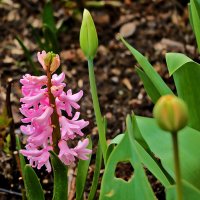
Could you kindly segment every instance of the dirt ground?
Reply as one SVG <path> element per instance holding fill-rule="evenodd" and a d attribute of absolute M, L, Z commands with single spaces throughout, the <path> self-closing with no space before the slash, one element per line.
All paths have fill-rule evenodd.
<path fill-rule="evenodd" d="M 96 79 L 101 109 L 108 122 L 107 137 L 108 141 L 125 130 L 125 116 L 133 111 L 136 115 L 151 116 L 153 105 L 147 95 L 139 78 L 135 72 L 135 66 L 137 63 L 130 53 L 118 39 L 118 33 L 125 37 L 126 40 L 143 54 L 147 56 L 149 60 L 158 72 L 172 89 L 174 90 L 173 80 L 168 74 L 165 61 L 165 52 L 180 52 L 184 53 L 193 59 L 199 59 L 196 52 L 195 40 L 188 20 L 187 1 L 143 0 L 138 1 L 124 0 L 115 5 L 107 5 L 99 7 L 87 7 L 90 11 L 94 19 L 99 39 L 99 46 L 97 55 L 94 62 L 95 66 Z M 20 134 L 19 128 L 21 124 L 21 116 L 18 110 L 19 106 L 20 90 L 19 80 L 22 75 L 26 73 L 31 73 L 24 53 L 17 41 L 16 36 L 20 37 L 30 51 L 35 63 L 39 66 L 37 63 L 36 56 L 37 51 L 41 51 L 38 46 L 31 31 L 31 24 L 40 35 L 42 26 L 41 13 L 46 1 L 32 0 L 34 1 L 4 0 L 0 2 L 0 75 L 1 79 L 0 86 L 0 113 L 6 98 L 6 88 L 8 79 L 13 77 L 16 81 L 12 85 L 11 100 L 15 126 L 15 133 Z M 89 120 L 90 124 L 85 130 L 86 135 L 90 134 L 93 140 L 94 146 L 93 154 L 92 158 L 95 158 L 96 145 L 98 140 L 97 128 L 94 122 L 94 115 L 89 88 L 89 84 L 87 64 L 79 45 L 79 35 L 81 20 L 82 9 L 80 5 L 74 7 L 70 9 L 64 1 L 54 1 L 53 2 L 54 11 L 57 24 L 63 24 L 63 28 L 59 35 L 60 54 L 62 62 L 62 68 L 66 75 L 67 87 L 74 91 L 84 90 L 84 96 L 81 102 L 81 111 L 83 118 Z M 20 193 L 22 182 L 20 175 L 16 168 L 13 172 L 12 165 L 13 167 L 12 157 L 7 155 L 0 150 L 0 199 L 21 199 L 21 197 L 16 195 L 10 195 L 1 189 L 11 190 Z M 52 188 L 52 176 L 43 171 L 38 173 L 46 193 L 46 198 L 50 200 Z M 152 175 L 147 172 L 150 181 L 158 198 L 163 199 L 163 189 L 156 179 Z M 75 168 L 69 169 L 71 189 L 70 198 L 74 200 L 75 174 L 76 176 Z M 90 186 L 94 169 L 93 160 L 89 172 L 87 188 Z M 125 169 L 119 167 L 119 171 L 131 171 L 128 165 Z"/>

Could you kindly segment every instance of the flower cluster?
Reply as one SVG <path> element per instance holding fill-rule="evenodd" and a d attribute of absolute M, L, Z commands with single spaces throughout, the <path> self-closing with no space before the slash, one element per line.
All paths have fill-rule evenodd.
<path fill-rule="evenodd" d="M 54 125 L 51 118 L 55 108 L 59 119 L 60 139 L 58 143 L 59 152 L 58 156 L 65 165 L 69 165 L 74 163 L 76 157 L 84 160 L 88 159 L 86 155 L 91 154 L 91 150 L 86 148 L 89 142 L 87 138 L 82 141 L 79 141 L 76 147 L 72 148 L 68 146 L 69 142 L 77 136 L 83 136 L 82 129 L 88 125 L 88 122 L 81 119 L 79 119 L 80 113 L 78 112 L 73 113 L 72 111 L 80 108 L 79 104 L 77 103 L 81 98 L 83 94 L 83 90 L 73 95 L 71 89 L 64 93 L 65 83 L 63 83 L 66 74 L 62 73 L 59 75 L 53 74 L 51 78 L 51 93 L 55 100 L 55 106 L 50 103 L 48 87 L 47 88 L 48 78 L 46 75 L 40 76 L 32 76 L 28 74 L 24 75 L 20 82 L 22 85 L 22 93 L 24 97 L 19 100 L 22 104 L 20 110 L 25 117 L 21 121 L 27 125 L 21 125 L 21 131 L 28 136 L 27 141 L 26 149 L 20 151 L 29 161 L 32 167 L 37 167 L 39 170 L 44 164 L 49 173 L 51 170 L 51 166 L 49 160 L 50 155 L 49 151 L 53 149 L 53 131 Z M 44 50 L 42 53 L 38 53 L 38 59 L 45 71 L 47 67 L 48 55 Z M 49 71 L 52 73 L 57 69 L 60 64 L 60 60 L 58 55 L 52 57 L 51 64 L 52 70 Z"/>

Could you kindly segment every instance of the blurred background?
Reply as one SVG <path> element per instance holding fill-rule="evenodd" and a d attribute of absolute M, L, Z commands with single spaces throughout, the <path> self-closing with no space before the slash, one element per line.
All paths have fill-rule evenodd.
<path fill-rule="evenodd" d="M 105 115 L 108 121 L 108 140 L 125 130 L 125 116 L 133 111 L 138 115 L 151 116 L 153 105 L 144 91 L 142 84 L 135 72 L 134 66 L 137 65 L 134 59 L 130 53 L 117 38 L 119 33 L 132 45 L 144 55 L 145 55 L 154 66 L 156 70 L 174 91 L 173 79 L 169 77 L 166 67 L 165 58 L 165 53 L 170 51 L 184 53 L 193 59 L 198 60 L 198 58 L 194 36 L 188 18 L 187 1 L 183 1 L 173 0 L 169 1 L 163 0 L 126 0 L 116 1 L 58 0 L 47 1 L 43 0 L 0 0 L 0 114 L 0 121 L 2 121 L 4 108 L 11 107 L 14 121 L 11 129 L 4 120 L 0 127 L 0 200 L 5 199 L 21 199 L 21 189 L 23 185 L 17 165 L 17 163 L 13 163 L 13 151 L 15 148 L 8 136 L 10 131 L 15 133 L 20 134 L 21 116 L 18 111 L 19 107 L 19 99 L 21 96 L 19 80 L 23 74 L 28 73 L 37 75 L 44 74 L 36 59 L 36 53 L 43 50 L 52 51 L 60 55 L 62 64 L 62 70 L 66 75 L 67 88 L 71 88 L 75 93 L 81 89 L 84 91 L 84 96 L 81 102 L 81 112 L 84 118 L 90 121 L 90 125 L 86 128 L 85 133 L 91 135 L 94 143 L 94 155 L 96 150 L 95 144 L 97 143 L 97 128 L 94 122 L 94 116 L 89 89 L 89 85 L 87 63 L 79 45 L 79 33 L 81 24 L 83 8 L 87 8 L 91 13 L 95 23 L 99 39 L 99 46 L 97 55 L 95 59 L 95 70 L 100 103 L 103 115 Z M 46 198 L 51 200 L 52 184 L 52 176 L 43 171 L 39 173 L 42 184 L 46 191 Z M 71 199 L 74 199 L 75 178 L 76 172 L 74 167 L 70 172 Z M 163 191 L 162 187 L 149 175 L 154 189 L 158 197 L 161 199 Z M 94 171 L 94 164 L 91 164 L 89 174 L 86 192 L 90 185 L 92 176 Z M 10 190 L 16 192 L 16 194 L 10 194 Z M 9 103 L 6 97 L 10 96 Z"/>

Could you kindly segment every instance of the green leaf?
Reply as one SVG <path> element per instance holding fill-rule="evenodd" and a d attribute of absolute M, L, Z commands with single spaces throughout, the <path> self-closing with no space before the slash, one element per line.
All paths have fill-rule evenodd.
<path fill-rule="evenodd" d="M 143 83 L 145 90 L 151 99 L 154 104 L 158 101 L 157 100 L 161 97 L 161 95 L 154 85 L 151 80 L 146 74 L 144 71 L 139 68 L 136 67 L 136 71 Z"/>
<path fill-rule="evenodd" d="M 192 12 L 191 8 L 191 4 L 189 3 L 188 2 L 188 6 L 189 18 L 190 24 L 192 28 L 192 29 L 194 33 L 194 30 L 193 25 L 194 27 L 193 23 Z"/>
<path fill-rule="evenodd" d="M 24 177 L 25 171 L 24 173 L 26 163 L 24 157 L 20 152 L 19 154 L 20 164 L 22 176 L 24 181 Z M 16 147 L 17 151 L 21 150 L 21 146 L 19 137 L 20 136 L 16 135 Z"/>
<path fill-rule="evenodd" d="M 190 0 L 190 13 L 191 11 L 190 15 L 191 13 L 193 31 L 194 31 L 197 43 L 199 52 L 200 52 L 200 5 L 197 0 Z"/>
<path fill-rule="evenodd" d="M 122 134 L 117 135 L 114 139 L 112 139 L 107 149 L 106 154 L 106 161 L 107 161 L 111 153 L 116 145 L 120 143 L 123 138 L 125 134 L 124 133 Z"/>
<path fill-rule="evenodd" d="M 121 39 L 124 44 L 129 50 L 133 55 L 142 68 L 147 77 L 149 78 L 154 86 L 153 90 L 155 87 L 158 93 L 162 96 L 163 95 L 169 94 L 173 94 L 173 92 L 171 90 L 165 83 L 159 75 L 154 69 L 150 63 L 148 61 L 146 57 L 145 57 L 139 52 L 129 44 L 121 37 Z M 155 97 L 154 98 L 155 100 Z"/>
<path fill-rule="evenodd" d="M 24 178 L 26 190 L 27 199 L 30 200 L 44 200 L 44 194 L 42 188 L 42 187 L 36 174 L 32 167 L 30 165 L 26 165 L 25 167 L 24 174 Z"/>
<path fill-rule="evenodd" d="M 57 36 L 52 30 L 50 26 L 46 24 L 43 25 L 43 29 L 45 40 L 45 44 L 44 42 L 45 50 L 48 51 L 53 51 L 55 53 L 59 53 L 59 49 L 58 45 Z"/>
<path fill-rule="evenodd" d="M 42 41 L 42 39 L 36 31 L 36 29 L 31 25 L 30 24 L 31 32 L 31 33 L 34 38 L 40 49 L 45 50 L 46 50 L 44 45 Z"/>
<path fill-rule="evenodd" d="M 200 198 L 200 191 L 187 182 L 186 181 L 182 181 L 183 185 L 183 200 L 199 200 Z M 167 200 L 172 200 L 177 199 L 176 196 L 176 185 L 174 185 L 169 187 L 168 187 L 166 191 L 166 196 Z"/>
<path fill-rule="evenodd" d="M 140 160 L 151 173 L 159 180 L 164 187 L 166 187 L 170 185 L 170 183 L 168 179 L 165 174 L 164 174 L 162 170 L 152 157 L 137 141 L 135 141 L 138 155 L 139 155 L 140 159 Z"/>
<path fill-rule="evenodd" d="M 199 149 L 200 143 L 200 132 L 196 130 L 189 127 L 187 127 L 180 131 L 178 137 L 179 143 L 180 161 L 182 178 L 200 190 L 200 183 L 199 179 L 200 175 L 200 147 Z M 174 170 L 172 141 L 170 133 L 164 131 L 159 128 L 155 120 L 156 119 L 141 117 L 137 117 L 137 123 L 142 135 L 147 143 L 152 152 L 160 159 L 163 166 L 170 175 L 174 178 Z"/>
<path fill-rule="evenodd" d="M 22 40 L 17 36 L 16 35 L 16 39 L 23 50 L 27 60 L 28 61 L 30 66 L 29 69 L 31 71 L 33 71 L 34 75 L 39 75 L 39 71 L 38 70 L 35 66 L 32 59 L 31 54 L 30 52 L 24 44 Z"/>
<path fill-rule="evenodd" d="M 63 200 L 67 200 L 68 198 L 68 183 L 67 172 L 67 168 L 61 161 L 56 154 L 52 151 L 51 152 L 51 162 L 53 167 L 54 179 L 53 199 L 54 200 L 58 200 L 62 199 Z"/>
<path fill-rule="evenodd" d="M 188 106 L 189 110 L 189 126 L 198 130 L 200 130 L 200 109 L 199 105 L 200 99 L 200 92 L 199 88 L 200 82 L 200 65 L 189 58 L 183 54 L 179 53 L 167 53 L 166 56 L 166 60 L 168 68 L 170 75 L 173 75 L 178 95 L 181 98 L 185 101 Z"/>
<path fill-rule="evenodd" d="M 88 155 L 89 159 L 87 160 L 79 160 L 78 165 L 77 173 L 76 184 L 76 200 L 80 200 L 83 199 L 83 195 L 86 181 L 88 170 L 91 158 L 91 155 Z M 90 137 L 88 137 L 89 141 L 88 149 L 92 149 L 92 142 Z"/>
<path fill-rule="evenodd" d="M 55 35 L 57 31 L 55 22 L 53 13 L 53 9 L 52 2 L 50 1 L 48 1 L 45 5 L 42 15 L 43 20 L 43 24 L 47 25 L 51 30 Z"/>
<path fill-rule="evenodd" d="M 92 187 L 91 185 L 90 192 L 88 198 L 88 200 L 93 200 L 95 197 L 96 192 L 98 184 L 99 177 L 101 168 L 102 160 L 102 153 L 100 143 L 99 141 L 98 143 L 96 157 L 95 163 L 95 167 L 92 183 Z"/>
<path fill-rule="evenodd" d="M 145 172 L 141 163 L 139 159 L 135 145 L 135 141 L 134 139 L 131 119 L 128 115 L 127 120 L 128 131 L 125 135 L 122 140 L 113 151 L 110 156 L 107 163 L 103 177 L 102 183 L 101 185 L 100 200 L 114 199 L 123 199 L 130 200 L 135 199 L 142 200 L 140 199 L 147 200 L 156 199 L 146 177 Z M 134 168 L 134 176 L 127 182 L 120 178 L 115 178 L 115 169 L 118 162 L 122 161 L 129 161 Z"/>

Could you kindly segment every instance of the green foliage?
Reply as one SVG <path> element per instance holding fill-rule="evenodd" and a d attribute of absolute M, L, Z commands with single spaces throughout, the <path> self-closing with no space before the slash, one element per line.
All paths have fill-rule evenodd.
<path fill-rule="evenodd" d="M 199 158 L 200 150 L 200 132 L 196 130 L 189 127 L 187 127 L 179 132 L 179 146 L 180 156 L 181 168 L 182 178 L 191 184 L 195 187 L 200 189 L 200 183 L 199 179 L 200 175 L 200 156 Z M 173 163 L 173 158 L 172 143 L 171 138 L 169 133 L 161 130 L 158 126 L 155 120 L 156 119 L 141 117 L 137 117 L 137 123 L 140 130 L 145 140 L 148 144 L 151 150 L 161 161 L 163 166 L 168 172 L 174 178 Z"/>
<path fill-rule="evenodd" d="M 185 200 L 199 200 L 200 198 L 200 190 L 197 189 L 188 183 L 189 182 L 183 181 L 183 196 Z M 167 186 L 166 195 L 166 199 L 169 200 L 173 200 L 177 198 L 176 196 L 175 185 L 172 186 L 168 187 Z"/>
<path fill-rule="evenodd" d="M 96 189 L 97 191 L 98 181 L 99 177 L 101 168 L 102 160 L 102 154 L 100 142 L 98 142 L 97 150 L 96 154 L 95 167 L 92 183 L 92 187 L 91 185 L 90 192 L 88 198 L 88 200 L 93 200 L 95 197 Z"/>
<path fill-rule="evenodd" d="M 163 95 L 169 94 L 173 94 L 173 92 L 171 90 L 165 83 L 159 75 L 154 69 L 147 59 L 139 52 L 135 49 L 129 44 L 121 37 L 121 39 L 125 46 L 128 48 L 135 58 L 140 65 L 145 75 L 141 76 L 141 72 L 140 75 L 142 79 L 144 76 L 145 88 L 147 90 L 148 94 L 154 102 L 154 104 L 157 100 L 157 98 Z M 155 90 L 157 91 L 153 92 L 155 88 Z"/>
<path fill-rule="evenodd" d="M 51 1 L 48 1 L 45 5 L 42 14 L 43 23 L 42 28 L 42 35 L 39 35 L 35 28 L 30 25 L 32 34 L 38 46 L 41 50 L 45 50 L 47 52 L 53 51 L 54 53 L 58 53 L 60 52 L 60 48 L 58 42 L 58 33 L 62 25 L 58 29 L 56 26 L 55 20 L 53 12 L 53 6 Z M 30 67 L 29 70 L 32 71 L 33 71 L 34 75 L 38 75 L 40 74 L 38 69 L 37 68 L 34 64 L 31 53 L 20 38 L 17 36 L 16 38 L 19 44 L 23 50 Z"/>
<path fill-rule="evenodd" d="M 87 160 L 79 160 L 78 165 L 77 173 L 76 184 L 76 200 L 82 200 L 83 198 L 83 196 L 85 185 L 86 180 L 89 166 L 91 157 L 91 155 L 89 155 L 89 159 Z M 90 149 L 92 149 L 92 142 L 90 136 L 89 139 L 89 144 L 87 148 Z"/>
<path fill-rule="evenodd" d="M 44 194 L 42 188 L 42 187 L 36 174 L 32 167 L 28 165 L 26 165 L 24 171 L 24 179 L 26 190 L 27 199 L 30 200 L 44 200 L 45 198 L 44 199 Z"/>
<path fill-rule="evenodd" d="M 143 166 L 138 155 L 133 134 L 133 129 L 131 119 L 129 115 L 127 118 L 127 132 L 121 141 L 113 151 L 110 156 L 107 163 L 104 174 L 101 187 L 100 200 L 113 199 L 125 199 L 129 200 L 136 199 L 156 199 L 154 195 L 144 171 Z M 121 161 L 129 161 L 134 168 L 134 176 L 131 177 L 128 182 L 127 182 L 120 178 L 115 178 L 115 171 L 117 163 Z"/>
<path fill-rule="evenodd" d="M 189 8 L 189 13 L 191 25 L 193 29 L 193 31 L 195 35 L 198 47 L 199 53 L 200 51 L 200 1 L 198 0 L 191 0 L 188 6 Z"/>
<path fill-rule="evenodd" d="M 7 131 L 6 131 L 10 124 L 12 120 L 12 119 L 8 117 L 7 110 L 5 106 L 3 107 L 3 111 L 1 115 L 0 116 L 0 150 L 2 150 L 7 153 L 10 153 L 9 146 L 10 148 L 10 134 L 7 134 Z"/>
<path fill-rule="evenodd" d="M 17 36 L 16 35 L 16 39 L 20 45 L 24 52 L 24 56 L 25 55 L 29 65 L 28 66 L 28 67 L 31 72 L 32 70 L 34 74 L 37 75 L 39 74 L 39 72 L 35 65 L 34 64 L 30 51 L 29 51 L 21 39 Z"/>
<path fill-rule="evenodd" d="M 68 198 L 68 184 L 67 171 L 67 166 L 64 165 L 58 157 L 52 150 L 51 153 L 51 162 L 53 167 L 54 181 L 53 198 L 53 200 L 61 200 L 59 199 L 67 200 Z"/>
<path fill-rule="evenodd" d="M 198 85 L 200 85 L 200 65 L 189 58 L 183 54 L 177 53 L 170 53 L 166 54 L 166 60 L 170 75 L 173 75 L 174 80 L 176 87 L 178 95 L 178 96 L 184 100 L 188 106 L 189 110 L 189 125 L 193 128 L 200 130 L 200 125 L 199 121 L 200 117 L 200 109 L 199 105 L 200 99 L 200 91 Z"/>
<path fill-rule="evenodd" d="M 23 155 L 19 153 L 19 157 L 20 161 L 21 173 L 24 180 L 24 176 L 25 172 L 24 171 L 26 163 Z M 16 135 L 16 149 L 19 151 L 21 148 L 20 140 L 18 135 Z"/>

